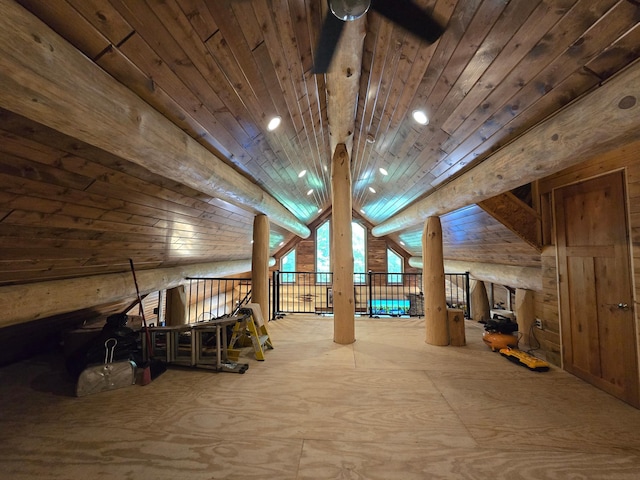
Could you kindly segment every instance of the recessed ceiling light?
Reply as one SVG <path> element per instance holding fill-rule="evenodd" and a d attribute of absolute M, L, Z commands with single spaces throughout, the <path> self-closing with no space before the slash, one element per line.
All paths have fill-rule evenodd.
<path fill-rule="evenodd" d="M 381 167 L 380 166 L 379 171 L 382 175 L 388 175 L 388 171 L 385 169 Z"/>
<path fill-rule="evenodd" d="M 283 246 L 284 244 L 284 243 L 282 240 L 279 244 L 279 246 Z"/>
<path fill-rule="evenodd" d="M 375 143 L 375 138 L 372 134 L 368 134 L 366 137 L 366 143 L 372 144 Z"/>
<path fill-rule="evenodd" d="M 421 110 L 414 110 L 412 113 L 414 120 L 418 123 L 422 125 L 427 125 L 429 122 L 428 118 L 425 112 Z"/>
<path fill-rule="evenodd" d="M 269 131 L 273 131 L 274 130 L 280 125 L 281 121 L 281 117 L 279 116 L 274 116 L 269 122 L 267 128 Z"/>
<path fill-rule="evenodd" d="M 318 208 L 318 213 L 320 213 L 324 210 L 322 208 Z"/>
<path fill-rule="evenodd" d="M 405 246 L 405 243 L 402 241 L 400 241 L 400 245 Z"/>
<path fill-rule="evenodd" d="M 307 172 L 307 170 L 302 170 L 300 173 L 299 171 L 298 178 L 301 178 L 305 176 Z"/>
<path fill-rule="evenodd" d="M 361 208 L 360 213 L 365 214 L 365 210 L 363 208 L 362 210 Z"/>
<path fill-rule="evenodd" d="M 369 186 L 371 187 L 368 187 L 369 191 L 372 193 L 376 193 L 376 191 L 373 187 Z"/>
<path fill-rule="evenodd" d="M 311 189 L 307 191 L 307 194 L 308 196 L 312 194 L 313 193 L 313 189 Z"/>

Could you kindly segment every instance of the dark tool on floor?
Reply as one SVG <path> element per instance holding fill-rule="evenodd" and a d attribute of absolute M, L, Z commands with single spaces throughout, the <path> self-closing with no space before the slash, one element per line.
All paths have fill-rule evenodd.
<path fill-rule="evenodd" d="M 327 73 L 338 44 L 345 22 L 357 20 L 370 9 L 415 35 L 428 44 L 434 43 L 444 32 L 444 28 L 427 12 L 410 0 L 328 0 L 330 10 L 324 20 L 319 42 L 314 57 L 313 74 Z"/>
<path fill-rule="evenodd" d="M 146 337 L 147 353 L 145 361 L 143 365 L 139 366 L 142 370 L 140 381 L 141 385 L 146 385 L 166 371 L 167 367 L 164 362 L 154 357 L 153 348 L 141 298 L 136 276 L 133 260 L 129 259 L 136 290 L 137 298 L 143 322 L 143 329 Z"/>
<path fill-rule="evenodd" d="M 129 360 L 113 361 L 115 348 L 118 342 L 115 338 L 108 338 L 104 344 L 105 352 L 104 363 L 86 367 L 81 373 L 78 379 L 76 387 L 76 396 L 80 397 L 95 393 L 121 388 L 135 384 L 135 363 Z"/>

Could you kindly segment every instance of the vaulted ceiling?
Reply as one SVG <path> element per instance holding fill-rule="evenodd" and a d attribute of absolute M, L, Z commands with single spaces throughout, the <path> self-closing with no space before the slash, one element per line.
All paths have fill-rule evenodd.
<path fill-rule="evenodd" d="M 347 59 L 355 56 L 359 71 L 331 71 L 327 74 L 313 74 L 314 52 L 328 5 L 322 0 L 2 0 L 2 82 L 22 94 L 3 97 L 0 114 L 0 237 L 3 253 L 0 283 L 5 284 L 127 270 L 127 258 L 135 258 L 142 268 L 250 257 L 253 216 L 261 210 L 259 201 L 245 205 L 231 193 L 216 195 L 217 182 L 203 173 L 221 164 L 258 186 L 293 216 L 272 220 L 272 252 L 295 236 L 289 224 L 308 225 L 331 206 L 330 178 L 331 148 L 336 141 L 350 144 L 354 210 L 376 226 L 486 161 L 493 154 L 579 98 L 594 91 L 640 56 L 639 6 L 630 0 L 416 0 L 446 28 L 439 41 L 429 46 L 372 11 L 349 26 L 349 36 L 338 48 Z M 484 241 L 456 235 L 462 227 L 502 241 L 511 233 L 476 206 L 442 217 L 452 256 L 457 243 Z M 421 253 L 416 227 L 392 234 L 413 255 Z M 331 75 L 356 80 L 348 100 L 328 108 L 333 96 L 350 92 Z M 527 262 L 535 262 L 535 251 L 515 237 L 507 239 L 520 249 Z M 186 153 L 167 165 L 168 145 L 186 145 Z M 27 114 L 36 105 L 56 105 L 59 115 Z M 420 126 L 411 116 L 416 109 L 425 110 L 430 123 Z M 157 136 L 154 144 L 123 140 L 128 131 L 132 137 Z M 167 128 L 153 130 L 160 116 L 190 141 Z M 82 116 L 65 101 L 75 95 L 76 104 L 87 106 Z M 268 120 L 277 115 L 283 122 L 274 132 L 267 129 Z M 34 50 L 48 44 L 50 52 L 36 59 Z M 135 128 L 115 119 L 120 117 L 134 120 Z M 110 144 L 103 142 L 108 128 L 113 132 Z M 82 52 L 83 59 L 66 53 L 71 49 Z M 337 119 L 346 114 L 347 132 Z"/>

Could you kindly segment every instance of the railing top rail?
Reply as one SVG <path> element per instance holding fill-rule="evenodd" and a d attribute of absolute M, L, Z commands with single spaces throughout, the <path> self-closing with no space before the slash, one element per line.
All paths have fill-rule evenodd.
<path fill-rule="evenodd" d="M 185 277 L 186 280 L 221 280 L 230 281 L 247 282 L 251 282 L 252 278 L 234 278 L 214 277 Z"/>
<path fill-rule="evenodd" d="M 400 275 L 422 275 L 422 272 L 377 272 L 370 271 L 366 272 L 354 272 L 354 275 L 365 275 L 369 274 L 376 275 L 389 275 L 393 274 Z M 314 271 L 287 271 L 275 270 L 279 273 L 284 274 L 323 274 L 330 275 L 334 272 Z M 445 272 L 445 275 L 465 275 L 469 272 Z"/>

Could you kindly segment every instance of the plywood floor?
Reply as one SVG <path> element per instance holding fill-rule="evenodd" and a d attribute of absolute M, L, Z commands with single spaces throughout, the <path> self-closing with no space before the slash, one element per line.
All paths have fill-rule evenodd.
<path fill-rule="evenodd" d="M 640 412 L 557 368 L 545 373 L 531 372 L 508 361 L 482 344 L 480 324 L 467 323 L 467 347 L 437 347 L 425 345 L 422 319 L 357 319 L 355 344 L 343 347 L 332 342 L 333 317 L 291 316 L 268 324 L 276 349 L 268 351 L 264 362 L 247 359 L 251 366 L 245 375 L 173 368 L 146 387 L 136 386 L 80 398 L 70 396 L 73 386 L 55 358 L 41 357 L 0 370 L 0 478 L 7 479 L 280 479 L 537 479 L 640 479 Z"/>

